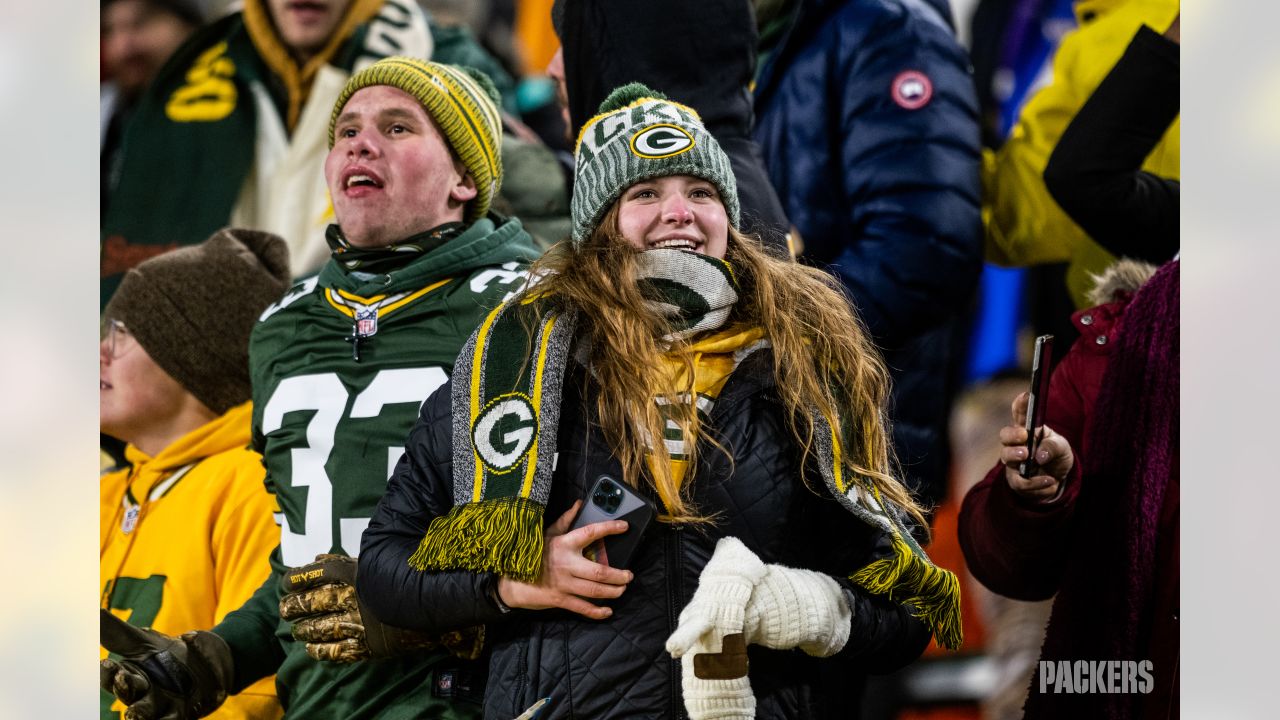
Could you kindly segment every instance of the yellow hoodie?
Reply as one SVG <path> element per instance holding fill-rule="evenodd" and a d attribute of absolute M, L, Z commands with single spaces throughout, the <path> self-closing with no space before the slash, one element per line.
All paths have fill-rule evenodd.
<path fill-rule="evenodd" d="M 696 397 L 697 411 L 691 431 L 694 437 L 698 436 L 700 424 L 709 417 L 715 402 L 730 376 L 744 356 L 745 351 L 752 349 L 763 339 L 763 328 L 735 326 L 707 335 L 692 343 L 689 348 L 694 372 L 693 393 Z M 688 463 L 685 445 L 688 440 L 675 420 L 668 420 L 663 441 L 672 470 L 672 475 L 677 487 L 681 485 L 688 470 Z M 682 359 L 664 356 L 671 387 L 688 387 L 687 367 Z M 659 488 L 661 499 L 667 508 L 672 507 L 672 499 L 665 496 Z M 681 402 L 687 403 L 694 399 L 687 396 L 680 397 Z M 658 461 L 657 457 L 649 455 L 649 463 Z M 666 403 L 659 401 L 660 406 Z"/>
<path fill-rule="evenodd" d="M 100 605 L 133 624 L 174 635 L 191 630 L 209 629 L 244 602 L 269 576 L 269 555 L 279 542 L 279 530 L 273 519 L 275 500 L 265 489 L 262 458 L 249 448 L 252 403 L 245 403 L 172 443 L 153 459 L 130 444 L 125 453 L 133 467 L 103 475 L 100 482 Z M 261 680 L 227 701 L 212 718 L 279 718 L 282 712 L 274 693 L 274 676 Z M 125 707 L 104 693 L 102 717 L 120 717 Z"/>

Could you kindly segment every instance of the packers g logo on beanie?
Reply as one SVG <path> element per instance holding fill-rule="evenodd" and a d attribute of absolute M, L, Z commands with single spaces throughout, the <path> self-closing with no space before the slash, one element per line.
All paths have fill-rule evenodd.
<path fill-rule="evenodd" d="M 693 108 L 674 102 L 638 82 L 616 88 L 599 107 L 599 113 L 584 124 L 575 145 L 575 189 L 571 200 L 572 242 L 581 243 L 593 232 L 600 219 L 626 188 L 645 180 L 673 175 L 686 175 L 703 178 L 717 187 L 731 223 L 736 229 L 739 221 L 739 205 L 735 178 L 728 158 Z"/>
<path fill-rule="evenodd" d="M 658 159 L 673 156 L 692 149 L 696 143 L 691 134 L 678 126 L 667 124 L 661 124 L 644 129 L 632 137 L 630 145 L 633 153 L 642 157 L 653 159 Z"/>

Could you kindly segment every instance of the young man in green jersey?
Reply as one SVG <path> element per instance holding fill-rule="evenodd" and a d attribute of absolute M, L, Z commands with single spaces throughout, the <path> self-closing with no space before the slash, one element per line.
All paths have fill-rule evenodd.
<path fill-rule="evenodd" d="M 157 634 L 131 638 L 123 662 L 104 661 L 102 684 L 131 706 L 132 718 L 202 717 L 217 708 L 224 697 L 274 672 L 286 718 L 479 718 L 482 678 L 459 655 L 475 654 L 474 637 L 426 638 L 381 625 L 358 605 L 354 591 L 354 563 L 350 561 L 425 397 L 444 383 L 463 344 L 488 311 L 524 284 L 523 266 L 537 254 L 520 222 L 488 213 L 502 177 L 497 96 L 486 76 L 466 69 L 405 58 L 387 58 L 352 76 L 334 105 L 325 175 L 338 224 L 328 229 L 333 256 L 318 276 L 299 284 L 264 312 L 252 336 L 253 439 L 267 466 L 267 483 L 280 504 L 281 542 L 271 559 L 273 574 L 247 603 L 210 631 L 173 638 Z M 287 592 L 302 585 L 318 586 L 304 593 Z"/>

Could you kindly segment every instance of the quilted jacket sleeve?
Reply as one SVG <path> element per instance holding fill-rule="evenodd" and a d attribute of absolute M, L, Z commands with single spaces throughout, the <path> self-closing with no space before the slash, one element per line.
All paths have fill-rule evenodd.
<path fill-rule="evenodd" d="M 837 117 L 840 144 L 832 148 L 843 166 L 844 237 L 827 238 L 842 247 L 831 262 L 851 292 L 864 321 L 881 345 L 891 347 L 950 318 L 971 293 L 981 267 L 979 150 L 980 144 L 977 101 L 965 54 L 947 28 L 910 13 L 888 14 L 862 33 L 842 32 L 831 80 L 839 79 Z M 836 17 L 844 25 L 866 24 L 847 9 Z"/>
<path fill-rule="evenodd" d="M 408 563 L 433 519 L 447 513 L 453 505 L 451 461 L 452 455 L 450 404 L 451 383 L 444 384 L 425 403 L 406 443 L 405 453 L 396 468 L 362 538 L 358 575 L 358 591 L 362 600 L 382 621 L 396 626 L 430 632 L 441 632 L 499 620 L 503 615 L 491 598 L 491 587 L 496 581 L 494 574 L 463 571 L 423 572 L 410 567 Z"/>

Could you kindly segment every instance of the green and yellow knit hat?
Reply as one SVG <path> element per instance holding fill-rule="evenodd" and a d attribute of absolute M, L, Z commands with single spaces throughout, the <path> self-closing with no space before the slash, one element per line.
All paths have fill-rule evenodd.
<path fill-rule="evenodd" d="M 380 85 L 395 87 L 416 98 L 439 127 L 448 143 L 475 181 L 478 193 L 467 208 L 466 221 L 472 222 L 484 216 L 501 185 L 503 173 L 500 150 L 502 142 L 502 124 L 498 109 L 500 97 L 490 78 L 481 71 L 466 66 L 450 65 L 406 57 L 387 57 L 353 74 L 335 101 L 329 124 L 329 147 L 333 148 L 335 123 L 350 97 L 363 88 Z"/>
<path fill-rule="evenodd" d="M 739 204 L 735 178 L 729 159 L 693 108 L 674 102 L 638 82 L 616 88 L 599 106 L 599 113 L 583 125 L 575 146 L 575 185 L 571 201 L 572 241 L 579 244 L 589 236 L 601 218 L 626 188 L 645 180 L 672 175 L 688 175 L 702 178 L 714 184 L 719 192 L 732 226 L 739 225 Z"/>

